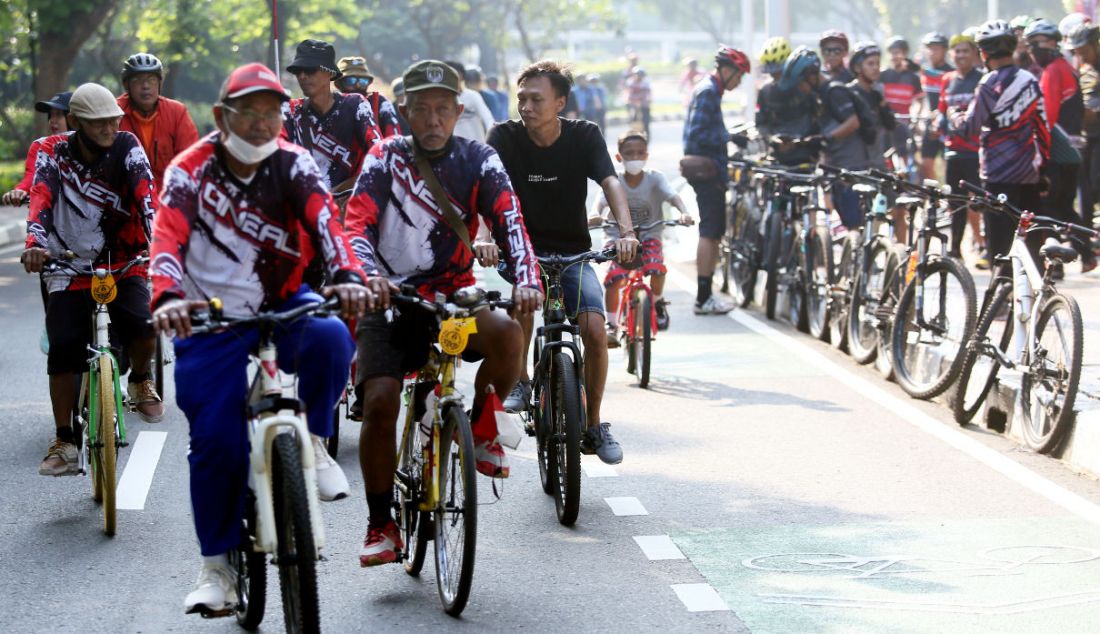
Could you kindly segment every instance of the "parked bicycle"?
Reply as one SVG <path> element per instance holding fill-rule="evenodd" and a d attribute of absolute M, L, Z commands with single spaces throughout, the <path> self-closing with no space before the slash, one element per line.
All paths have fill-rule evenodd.
<path fill-rule="evenodd" d="M 745 308 L 753 301 L 758 271 L 760 267 L 763 242 L 762 233 L 763 211 L 761 201 L 769 199 L 763 186 L 764 180 L 755 178 L 752 169 L 757 164 L 747 160 L 731 160 L 730 168 L 729 200 L 727 206 L 728 220 L 726 234 L 721 247 L 722 257 L 721 268 L 723 283 L 722 292 L 729 293 L 737 306 Z"/>

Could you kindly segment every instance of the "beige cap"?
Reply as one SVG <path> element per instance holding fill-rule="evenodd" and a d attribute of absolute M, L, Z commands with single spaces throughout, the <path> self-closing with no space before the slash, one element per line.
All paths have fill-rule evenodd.
<path fill-rule="evenodd" d="M 120 108 L 114 95 L 104 86 L 93 83 L 84 83 L 74 91 L 70 100 L 69 109 L 71 114 L 79 118 L 93 120 L 124 116 L 124 111 Z"/>

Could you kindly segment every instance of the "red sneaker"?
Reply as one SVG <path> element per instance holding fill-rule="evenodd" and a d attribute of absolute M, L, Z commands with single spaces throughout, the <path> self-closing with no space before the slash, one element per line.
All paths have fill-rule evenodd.
<path fill-rule="evenodd" d="M 367 533 L 359 557 L 361 567 L 375 566 L 399 561 L 400 554 L 404 547 L 396 522 L 391 519 L 383 528 L 368 527 Z"/>

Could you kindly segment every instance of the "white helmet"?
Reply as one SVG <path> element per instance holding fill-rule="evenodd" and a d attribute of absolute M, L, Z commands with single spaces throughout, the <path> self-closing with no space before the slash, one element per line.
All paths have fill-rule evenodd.
<path fill-rule="evenodd" d="M 1010 54 L 1016 49 L 1017 38 L 1010 24 L 1003 20 L 992 20 L 984 23 L 978 27 L 975 39 L 980 49 L 984 52 L 991 55 L 998 55 Z"/>

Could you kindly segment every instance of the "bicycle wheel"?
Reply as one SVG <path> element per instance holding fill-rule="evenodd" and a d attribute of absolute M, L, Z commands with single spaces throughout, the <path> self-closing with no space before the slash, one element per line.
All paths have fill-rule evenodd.
<path fill-rule="evenodd" d="M 557 476 L 554 463 L 549 455 L 550 433 L 553 417 L 553 410 L 548 391 L 542 387 L 542 380 L 535 379 L 533 386 L 533 401 L 538 404 L 531 414 L 534 418 L 537 459 L 542 490 L 548 495 L 554 495 Z"/>
<path fill-rule="evenodd" d="M 281 433 L 276 435 L 272 445 L 272 478 L 277 541 L 277 559 L 284 616 L 287 632 L 320 632 L 320 621 L 316 575 L 316 553 L 307 496 L 301 463 L 299 441 L 293 433 Z"/>
<path fill-rule="evenodd" d="M 652 314 L 651 297 L 648 292 L 640 291 L 636 296 L 634 330 L 630 337 L 634 340 L 632 352 L 635 359 L 634 363 L 635 373 L 639 382 L 639 387 L 644 389 L 648 387 L 651 363 L 652 327 Z"/>
<path fill-rule="evenodd" d="M 324 445 L 329 456 L 335 459 L 337 456 L 339 448 L 339 438 L 341 418 L 341 411 L 346 403 L 346 399 L 344 402 L 338 402 L 333 413 L 332 432 L 330 436 L 324 440 Z"/>
<path fill-rule="evenodd" d="M 1007 353 L 1013 327 L 1011 296 L 1012 288 L 1010 283 L 1006 282 L 999 285 L 986 309 L 982 314 L 975 332 L 967 346 L 956 389 L 951 403 L 954 418 L 958 424 L 964 425 L 970 422 L 979 410 L 995 381 L 1000 365 L 987 347 L 996 345 L 1003 353 Z"/>
<path fill-rule="evenodd" d="M 855 274 L 859 267 L 855 257 L 859 252 L 859 245 L 856 237 L 858 233 L 852 232 L 844 240 L 830 296 L 829 331 L 829 341 L 836 348 L 843 351 L 848 351 L 849 310 Z"/>
<path fill-rule="evenodd" d="M 877 308 L 877 326 L 878 330 L 877 347 L 874 363 L 881 376 L 889 381 L 894 379 L 893 355 L 891 350 L 892 330 L 897 306 L 904 287 L 905 269 L 903 265 L 906 260 L 906 249 L 900 245 L 892 245 L 887 259 L 882 298 Z"/>
<path fill-rule="evenodd" d="M 940 258 L 927 262 L 923 275 L 916 275 L 908 284 L 897 305 L 892 333 L 892 347 L 895 375 L 898 384 L 913 398 L 927 399 L 939 395 L 948 388 L 958 375 L 964 360 L 966 343 L 974 332 L 976 317 L 976 294 L 972 277 L 958 261 L 952 258 Z M 917 290 L 922 290 L 924 299 L 923 316 L 918 315 Z"/>
<path fill-rule="evenodd" d="M 466 413 L 456 406 L 449 406 L 445 413 L 444 425 L 440 435 L 439 505 L 434 512 L 435 567 L 438 592 L 446 613 L 452 616 L 460 615 L 468 600 L 473 578 L 476 550 L 477 516 L 477 489 L 472 432 Z"/>
<path fill-rule="evenodd" d="M 808 278 L 801 261 L 803 247 L 801 234 L 794 241 L 788 244 L 783 260 L 785 264 L 783 275 L 786 281 L 786 293 L 788 301 L 788 317 L 791 323 L 801 332 L 808 332 L 808 318 L 807 295 L 804 281 Z"/>
<path fill-rule="evenodd" d="M 162 401 L 166 400 L 166 396 L 164 388 L 164 370 L 165 360 L 163 335 L 155 335 L 155 346 L 153 364 L 155 388 Z"/>
<path fill-rule="evenodd" d="M 723 280 L 729 279 L 730 283 L 722 292 L 728 292 L 736 304 L 742 308 L 746 307 L 752 302 L 757 274 L 753 241 L 756 226 L 750 219 L 747 203 L 742 201 L 733 207 L 732 229 L 725 248 L 727 269 L 723 270 Z"/>
<path fill-rule="evenodd" d="M 117 480 L 116 471 L 117 457 L 115 380 L 114 365 L 109 355 L 99 356 L 98 385 L 98 411 L 95 431 L 96 439 L 90 444 L 94 455 L 92 472 L 94 492 L 97 479 L 102 506 L 104 533 L 109 536 L 115 536 L 117 522 L 116 493 Z"/>
<path fill-rule="evenodd" d="M 847 331 L 849 353 L 859 364 L 868 364 L 875 360 L 878 350 L 879 331 L 878 326 L 878 309 L 884 297 L 892 250 L 884 240 L 875 239 L 871 245 L 865 270 L 862 262 L 855 275 L 849 305 Z"/>
<path fill-rule="evenodd" d="M 230 564 L 237 571 L 237 583 L 238 603 L 235 611 L 238 624 L 246 630 L 255 630 L 263 620 L 266 604 L 267 568 L 266 553 L 255 551 L 253 538 L 256 529 L 255 520 L 255 498 L 250 492 L 246 504 L 246 516 L 243 521 L 241 541 L 237 549 L 229 552 Z"/>
<path fill-rule="evenodd" d="M 1024 405 L 1023 436 L 1029 447 L 1040 453 L 1048 453 L 1060 445 L 1073 425 L 1075 400 L 1080 379 L 1083 350 L 1083 325 L 1079 306 L 1073 298 L 1059 293 L 1051 296 L 1043 305 L 1030 338 L 1035 348 L 1034 355 L 1029 357 L 1028 364 L 1021 383 L 1021 399 Z"/>
<path fill-rule="evenodd" d="M 834 279 L 834 272 L 831 236 L 828 230 L 823 227 L 815 227 L 810 236 L 810 240 L 804 259 L 804 265 L 808 265 L 803 274 L 803 278 L 806 282 L 804 290 L 804 296 L 806 300 L 807 325 L 809 334 L 819 340 L 828 342 L 830 335 L 829 322 L 830 318 L 829 303 L 831 285 Z"/>
<path fill-rule="evenodd" d="M 776 309 L 778 294 L 779 269 L 781 260 L 781 250 L 783 227 L 781 214 L 773 209 L 773 213 L 769 216 L 765 239 L 765 270 L 767 275 L 765 285 L 765 311 L 768 319 L 773 321 L 776 317 Z"/>
<path fill-rule="evenodd" d="M 414 420 L 407 423 L 407 428 L 404 432 L 405 438 L 398 461 L 397 471 L 403 475 L 401 482 L 395 482 L 395 491 L 394 498 L 397 504 L 396 520 L 405 545 L 405 554 L 404 569 L 411 576 L 419 575 L 425 560 L 428 536 L 424 534 L 424 526 L 430 523 L 427 518 L 429 513 L 419 510 L 423 492 L 423 473 L 424 461 L 420 443 L 419 422 Z"/>
<path fill-rule="evenodd" d="M 580 484 L 580 439 L 583 427 L 582 408 L 578 380 L 572 360 L 568 354 L 560 352 L 555 354 L 551 370 L 552 412 L 548 440 L 548 457 L 554 475 L 553 492 L 558 522 L 569 527 L 576 521 L 579 510 Z"/>

